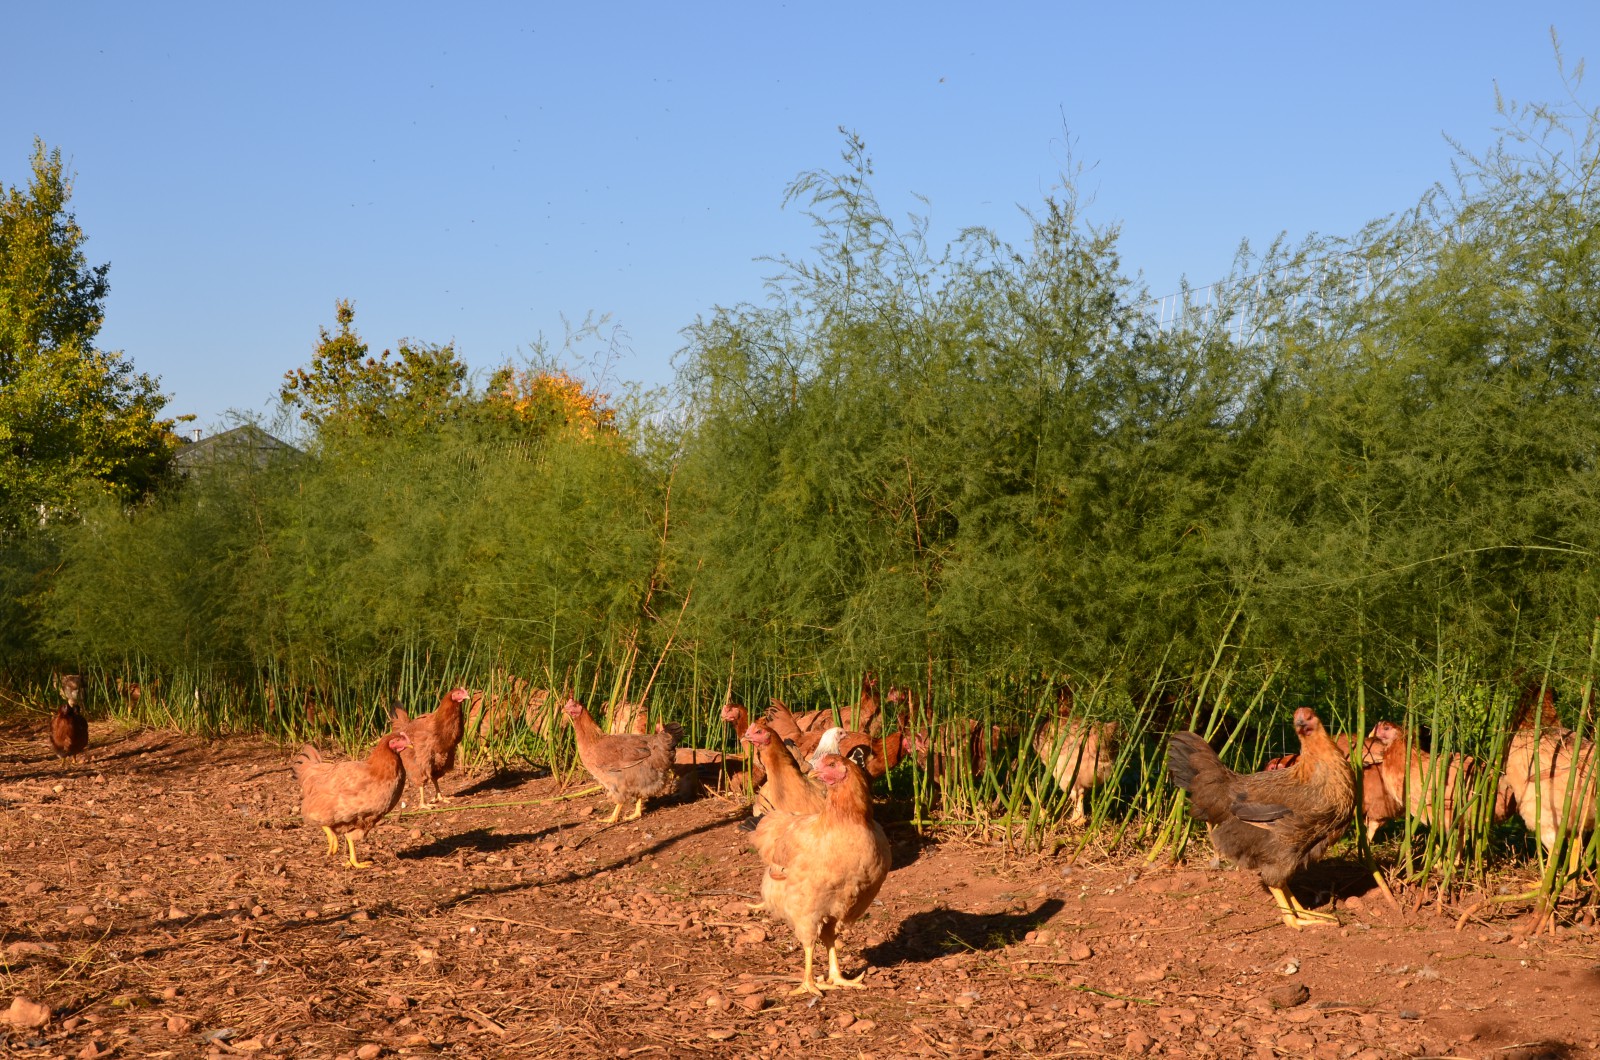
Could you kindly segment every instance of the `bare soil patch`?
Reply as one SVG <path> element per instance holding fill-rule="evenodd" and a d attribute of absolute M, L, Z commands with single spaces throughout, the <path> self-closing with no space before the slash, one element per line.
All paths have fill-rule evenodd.
<path fill-rule="evenodd" d="M 210 742 L 166 732 L 93 726 L 93 763 L 59 768 L 44 741 L 43 718 L 0 722 L 0 1013 L 18 996 L 51 1007 L 42 1028 L 0 1027 L 0 1054 L 45 1057 L 580 1056 L 1049 1057 L 1576 1057 L 1600 1055 L 1600 936 L 1583 924 L 1526 940 L 1513 920 L 1473 920 L 1459 933 L 1448 910 L 1387 906 L 1354 865 L 1333 861 L 1296 889 L 1307 904 L 1337 892 L 1338 926 L 1298 933 L 1282 926 L 1255 875 L 1189 864 L 1007 857 L 998 847 L 924 839 L 886 812 L 897 863 L 878 904 L 846 941 L 848 973 L 868 965 L 868 989 L 792 998 L 801 956 L 787 929 L 744 908 L 757 894 L 760 866 L 735 824 L 744 811 L 737 799 L 713 797 L 655 806 L 639 821 L 603 829 L 595 812 L 610 805 L 540 770 L 450 775 L 443 788 L 457 797 L 445 812 L 398 813 L 361 850 L 377 864 L 361 872 L 325 856 L 321 831 L 299 825 L 287 750 L 253 738 Z"/>

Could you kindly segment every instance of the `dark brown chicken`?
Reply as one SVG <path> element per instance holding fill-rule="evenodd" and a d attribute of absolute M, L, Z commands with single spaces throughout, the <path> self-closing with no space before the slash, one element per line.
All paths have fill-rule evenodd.
<path fill-rule="evenodd" d="M 862 732 L 872 736 L 879 736 L 882 732 L 882 703 L 879 693 L 879 682 L 875 673 L 868 671 L 862 677 L 860 697 L 852 709 L 846 713 L 845 720 L 852 731 Z"/>
<path fill-rule="evenodd" d="M 401 754 L 408 783 L 417 786 L 418 808 L 425 808 L 423 788 L 425 784 L 432 787 L 436 802 L 447 800 L 438 787 L 438 779 L 454 768 L 456 751 L 465 730 L 463 707 L 470 695 L 465 688 L 455 688 L 443 696 L 438 706 L 433 712 L 412 719 L 400 705 L 391 706 L 391 728 L 409 737 L 408 747 Z"/>
<path fill-rule="evenodd" d="M 88 726 L 86 718 L 79 712 L 74 704 L 69 702 L 62 704 L 51 720 L 49 736 L 51 745 L 57 757 L 64 760 L 82 754 L 88 746 Z"/>
<path fill-rule="evenodd" d="M 1355 803 L 1355 774 L 1310 707 L 1301 707 L 1294 713 L 1294 726 L 1301 743 L 1299 758 L 1288 768 L 1239 776 L 1224 766 L 1208 743 L 1195 732 L 1179 732 L 1170 737 L 1167 766 L 1174 782 L 1189 793 L 1191 813 L 1210 826 L 1210 835 L 1217 852 L 1243 867 L 1255 869 L 1273 896 L 1287 925 L 1297 928 L 1324 922 L 1321 915 L 1308 912 L 1287 888 L 1293 874 L 1319 858 L 1329 845 L 1349 826 Z"/>
<path fill-rule="evenodd" d="M 865 972 L 854 978 L 843 976 L 838 957 L 838 935 L 867 911 L 891 868 L 890 846 L 882 829 L 872 818 L 868 777 L 858 765 L 830 754 L 817 765 L 816 776 L 828 789 L 827 801 L 820 811 L 806 815 L 776 811 L 764 816 L 751 839 L 765 866 L 761 889 L 763 907 L 790 925 L 804 951 L 804 973 L 795 993 L 818 993 L 836 987 L 861 987 Z M 828 953 L 828 977 L 819 983 L 814 976 L 814 950 L 820 943 Z"/>
<path fill-rule="evenodd" d="M 605 823 L 617 823 L 626 802 L 634 802 L 634 809 L 626 820 L 634 820 L 642 816 L 645 799 L 674 794 L 678 785 L 678 775 L 675 769 L 675 750 L 682 729 L 674 724 L 664 725 L 651 735 L 603 733 L 585 709 L 575 699 L 569 698 L 562 709 L 574 728 L 579 759 L 587 771 L 605 790 L 615 804 L 615 809 Z"/>
<path fill-rule="evenodd" d="M 1361 815 L 1367 839 L 1370 843 L 1382 826 L 1404 813 L 1404 806 L 1390 795 L 1385 785 L 1383 774 L 1378 768 L 1384 760 L 1384 746 L 1375 735 L 1366 739 L 1363 744 L 1361 783 L 1362 804 Z M 1299 754 L 1293 752 L 1270 759 L 1264 769 L 1271 771 L 1290 767 L 1299 758 Z M 1334 743 L 1342 755 L 1349 756 L 1349 734 L 1341 734 L 1334 738 Z"/>
<path fill-rule="evenodd" d="M 291 768 L 302 790 L 301 818 L 307 823 L 321 826 L 328 837 L 328 855 L 337 853 L 339 833 L 345 835 L 349 851 L 348 863 L 355 868 L 368 868 L 372 863 L 357 861 L 354 846 L 357 839 L 365 839 L 367 833 L 398 804 L 407 781 L 400 756 L 411 743 L 404 733 L 382 737 L 365 761 L 326 761 L 313 745 L 304 745 L 291 760 Z"/>

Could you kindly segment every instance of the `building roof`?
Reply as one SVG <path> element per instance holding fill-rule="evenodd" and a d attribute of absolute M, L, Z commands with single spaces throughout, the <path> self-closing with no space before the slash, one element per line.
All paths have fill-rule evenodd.
<path fill-rule="evenodd" d="M 303 456 L 300 449 L 272 436 L 253 424 L 246 424 L 206 437 L 185 441 L 172 458 L 175 468 L 184 474 L 225 465 L 263 468 L 276 458 Z"/>

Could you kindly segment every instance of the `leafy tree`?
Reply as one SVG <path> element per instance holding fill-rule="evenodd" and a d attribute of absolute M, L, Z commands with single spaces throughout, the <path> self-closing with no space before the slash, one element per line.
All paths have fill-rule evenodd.
<path fill-rule="evenodd" d="M 159 483 L 177 442 L 170 429 L 176 421 L 159 416 L 168 399 L 158 391 L 158 380 L 137 371 L 120 353 L 97 349 L 93 343 L 102 323 L 109 265 L 88 266 L 83 250 L 84 235 L 67 207 L 73 186 L 57 151 L 36 142 L 30 183 L 26 188 L 0 186 L 0 534 L 8 534 L 72 508 L 72 494 L 89 483 L 105 488 L 123 502 L 144 496 Z"/>
<path fill-rule="evenodd" d="M 353 327 L 354 307 L 347 299 L 336 302 L 337 333 L 332 334 L 324 327 L 310 365 L 287 372 L 279 396 L 288 407 L 299 408 L 301 418 L 320 431 L 389 432 L 413 430 L 440 423 L 458 407 L 466 386 L 467 368 L 456 356 L 453 345 L 401 343 L 396 354 L 386 349 L 375 358 Z"/>

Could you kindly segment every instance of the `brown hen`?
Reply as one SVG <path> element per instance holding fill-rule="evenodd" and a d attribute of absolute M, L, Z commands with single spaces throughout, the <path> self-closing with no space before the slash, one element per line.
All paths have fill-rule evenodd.
<path fill-rule="evenodd" d="M 469 697 L 467 690 L 458 687 L 445 694 L 433 712 L 412 719 L 400 705 L 391 706 L 391 727 L 395 732 L 404 733 L 409 739 L 409 746 L 402 754 L 407 781 L 417 788 L 418 808 L 426 808 L 423 789 L 425 784 L 432 787 L 436 802 L 447 800 L 438 787 L 438 779 L 454 768 L 456 752 L 466 727 L 463 708 Z"/>
<path fill-rule="evenodd" d="M 301 817 L 308 823 L 321 826 L 327 835 L 329 856 L 337 853 L 339 833 L 347 839 L 350 867 L 367 868 L 371 863 L 356 860 L 355 841 L 363 838 L 398 804 L 407 781 L 400 756 L 411 744 L 404 732 L 382 737 L 364 761 L 327 761 L 313 745 L 304 745 L 291 760 L 291 768 L 302 790 Z"/>
<path fill-rule="evenodd" d="M 616 807 L 606 823 L 617 823 L 626 801 L 636 804 L 627 820 L 636 820 L 642 815 L 645 799 L 673 794 L 677 789 L 678 775 L 675 769 L 675 750 L 682 728 L 669 723 L 650 735 L 603 733 L 590 715 L 575 699 L 568 698 L 562 710 L 574 728 L 579 759 L 587 771 L 605 790 Z"/>

